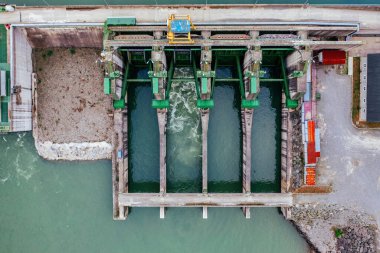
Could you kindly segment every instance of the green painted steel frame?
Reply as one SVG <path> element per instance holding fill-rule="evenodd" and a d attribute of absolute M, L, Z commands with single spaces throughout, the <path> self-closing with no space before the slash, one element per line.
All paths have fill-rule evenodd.
<path fill-rule="evenodd" d="M 127 64 L 125 70 L 125 72 L 123 78 L 122 87 L 121 98 L 118 100 L 114 100 L 113 103 L 115 109 L 121 109 L 125 108 L 125 99 L 127 94 L 128 80 L 129 73 L 130 69 L 130 64 Z"/>
<path fill-rule="evenodd" d="M 197 94 L 197 98 L 199 99 L 201 98 L 199 84 L 197 76 L 197 70 L 195 60 L 193 60 L 192 69 L 193 67 L 193 73 L 196 89 Z"/>
<path fill-rule="evenodd" d="M 239 86 L 242 99 L 245 99 L 246 98 L 245 95 L 244 81 L 242 72 L 241 67 L 240 58 L 237 56 L 235 57 L 237 69 L 239 80 Z"/>
<path fill-rule="evenodd" d="M 173 79 L 174 71 L 175 67 L 175 63 L 174 58 L 173 56 L 172 59 L 171 59 L 168 73 L 168 77 L 167 84 L 166 93 L 165 95 L 166 99 L 169 99 L 170 89 L 171 91 L 171 86 Z"/>
<path fill-rule="evenodd" d="M 105 23 L 108 26 L 135 26 L 136 24 L 136 18 L 134 17 L 108 17 Z"/>
<path fill-rule="evenodd" d="M 217 81 L 216 78 L 216 70 L 218 66 L 218 57 L 215 57 L 214 66 L 213 70 L 215 74 L 215 75 L 212 81 L 211 89 L 211 93 L 210 97 L 213 98 L 215 83 Z"/>
<path fill-rule="evenodd" d="M 283 56 L 279 57 L 281 58 L 281 69 L 283 78 L 284 92 L 287 98 L 290 98 L 290 95 L 288 83 L 286 72 L 286 66 L 284 61 L 284 57 Z"/>
<path fill-rule="evenodd" d="M 283 85 L 284 91 L 286 98 L 286 107 L 291 108 L 296 108 L 298 105 L 298 101 L 296 100 L 292 100 L 290 97 L 290 93 L 289 89 L 288 78 L 286 74 L 286 65 L 285 60 L 283 56 L 280 56 L 281 60 L 281 67 L 283 79 Z"/>
<path fill-rule="evenodd" d="M 283 78 L 279 79 L 260 79 L 261 82 L 283 82 L 284 92 L 286 96 L 287 100 L 287 105 L 294 107 L 297 101 L 290 99 L 289 88 L 284 61 L 284 57 L 287 51 L 294 51 L 294 48 L 274 47 L 276 48 L 260 48 L 263 52 L 263 56 L 268 57 L 279 57 L 281 60 L 281 64 L 282 74 Z M 197 72 L 196 61 L 192 60 L 192 66 L 194 78 L 173 78 L 174 73 L 175 65 L 174 57 L 172 57 L 169 68 L 167 78 L 168 76 L 167 87 L 165 94 L 165 100 L 168 100 L 171 88 L 172 81 L 194 81 L 196 86 L 197 98 L 200 99 L 201 93 L 199 83 L 197 76 Z M 241 94 L 242 100 L 246 99 L 245 95 L 244 80 L 240 62 L 240 55 L 228 55 L 231 57 L 235 57 L 236 65 L 238 74 L 238 78 L 217 78 L 215 77 L 212 79 L 211 92 L 210 96 L 212 101 L 215 84 L 217 82 L 239 82 L 239 89 Z M 150 82 L 152 79 L 127 79 L 126 75 L 123 81 L 123 90 L 127 88 L 127 83 L 140 82 Z M 210 50 L 219 52 L 226 51 L 239 51 L 243 52 L 247 51 L 247 48 L 213 48 Z M 216 54 L 215 58 L 213 71 L 216 71 L 218 64 L 218 57 Z M 201 51 L 201 48 L 190 48 L 191 54 L 194 54 L 194 51 Z M 176 51 L 176 49 L 172 48 L 165 48 L 164 51 Z M 254 102 L 249 104 L 257 106 L 259 101 Z M 128 48 L 122 48 L 118 51 L 128 51 Z M 143 51 L 152 51 L 152 49 L 148 49 L 140 49 Z M 192 55 L 191 59 L 196 59 L 194 55 Z M 152 69 L 150 63 L 148 63 L 150 70 Z M 284 51 L 282 52 L 269 52 L 271 51 Z M 127 67 L 129 71 L 129 64 Z M 124 95 L 126 94 L 122 92 Z"/>

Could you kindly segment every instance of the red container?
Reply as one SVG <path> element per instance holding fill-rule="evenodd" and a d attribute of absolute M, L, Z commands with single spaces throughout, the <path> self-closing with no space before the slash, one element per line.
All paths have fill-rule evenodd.
<path fill-rule="evenodd" d="M 314 143 L 315 141 L 315 122 L 311 120 L 309 121 L 308 122 L 308 142 Z"/>
<path fill-rule="evenodd" d="M 324 65 L 344 64 L 346 63 L 346 52 L 341 50 L 321 50 L 323 51 L 319 53 L 318 57 L 320 62 Z"/>
<path fill-rule="evenodd" d="M 316 159 L 315 144 L 314 142 L 308 142 L 307 147 L 307 164 L 314 164 L 316 163 Z"/>

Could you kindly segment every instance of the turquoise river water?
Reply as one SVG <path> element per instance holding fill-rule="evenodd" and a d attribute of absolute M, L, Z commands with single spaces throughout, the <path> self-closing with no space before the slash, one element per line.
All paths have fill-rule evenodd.
<path fill-rule="evenodd" d="M 159 208 L 132 208 L 127 221 L 112 221 L 111 161 L 75 162 L 44 161 L 37 155 L 31 133 L 0 135 L 0 252 L 8 253 L 79 252 L 199 252 L 259 252 L 305 253 L 309 248 L 292 225 L 282 217 L 277 208 L 252 208 L 251 220 L 246 220 L 239 208 L 209 208 L 209 219 L 203 220 L 200 208 L 168 208 L 165 220 L 159 219 Z M 169 112 L 168 135 L 168 192 L 201 192 L 201 132 L 198 112 L 195 105 L 195 92 L 194 83 L 174 82 L 171 94 L 171 108 Z M 218 84 L 214 92 L 215 108 L 211 110 L 209 132 L 209 192 L 241 192 L 241 131 L 239 115 L 239 94 L 236 85 Z M 147 85 L 129 86 L 129 116 L 130 192 L 157 192 L 159 187 L 159 148 L 157 117 L 151 106 L 151 88 Z M 252 138 L 253 151 L 252 188 L 254 192 L 279 192 L 279 168 L 280 99 L 281 91 L 280 85 L 263 86 L 260 95 L 261 106 L 255 111 Z M 176 70 L 176 75 L 186 76 L 186 71 Z M 224 78 L 230 73 L 225 70 Z"/>

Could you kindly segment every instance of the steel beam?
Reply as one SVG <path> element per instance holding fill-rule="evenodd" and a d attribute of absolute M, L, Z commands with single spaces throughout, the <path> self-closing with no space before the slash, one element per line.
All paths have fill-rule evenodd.
<path fill-rule="evenodd" d="M 344 49 L 349 48 L 353 46 L 359 46 L 364 43 L 361 41 L 323 41 L 301 40 L 281 39 L 277 39 L 238 40 L 207 40 L 194 38 L 194 44 L 180 45 L 186 47 L 191 47 L 198 46 L 196 47 L 206 46 L 224 46 L 228 47 L 239 46 L 244 46 L 275 47 L 282 46 L 286 47 L 303 46 L 307 46 L 312 49 L 320 49 L 327 48 Z M 104 42 L 106 47 L 112 47 L 116 48 L 123 47 L 138 47 L 161 46 L 170 46 L 167 40 L 141 40 L 137 41 L 131 40 L 122 40 L 118 41 L 108 40 Z"/>

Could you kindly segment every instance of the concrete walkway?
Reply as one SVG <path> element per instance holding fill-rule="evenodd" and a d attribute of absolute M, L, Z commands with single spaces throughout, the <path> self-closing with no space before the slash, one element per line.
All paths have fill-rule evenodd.
<path fill-rule="evenodd" d="M 228 8 L 224 5 L 207 6 L 203 5 L 194 5 L 190 6 L 178 5 L 174 10 L 172 6 L 136 6 L 131 5 L 129 6 L 94 6 L 79 8 L 53 7 L 44 8 L 26 7 L 17 7 L 15 12 L 0 14 L 0 23 L 33 23 L 56 22 L 104 22 L 107 17 L 121 17 L 136 16 L 139 22 L 156 22 L 166 23 L 166 20 L 171 13 L 190 15 L 194 22 L 223 22 L 227 24 L 234 22 L 281 21 L 307 21 L 330 22 L 360 22 L 360 33 L 372 33 L 380 30 L 380 23 L 378 22 L 379 12 L 379 7 L 373 7 L 369 8 L 361 7 L 350 7 L 346 6 L 334 7 L 302 5 L 229 5 Z"/>
<path fill-rule="evenodd" d="M 332 184 L 333 190 L 332 194 L 315 196 L 307 195 L 298 196 L 296 202 L 300 203 L 305 202 L 316 202 L 326 204 L 336 204 L 363 211 L 374 216 L 380 225 L 380 131 L 376 130 L 360 130 L 353 127 L 351 119 L 351 77 L 338 75 L 335 70 L 330 67 L 322 67 L 317 70 L 318 87 L 321 94 L 321 100 L 318 104 L 319 118 L 319 125 L 321 129 L 321 159 L 318 167 L 317 184 Z"/>

